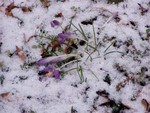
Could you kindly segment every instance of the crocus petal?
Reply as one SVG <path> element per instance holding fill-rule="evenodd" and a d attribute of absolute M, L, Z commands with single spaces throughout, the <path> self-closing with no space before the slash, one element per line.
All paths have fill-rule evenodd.
<path fill-rule="evenodd" d="M 58 37 L 63 38 L 70 38 L 71 34 L 72 33 L 60 33 L 59 32 Z"/>
<path fill-rule="evenodd" d="M 61 57 L 54 57 L 56 58 L 52 57 L 45 57 L 47 58 L 43 58 L 36 62 L 38 63 L 35 64 L 40 65 L 45 65 L 49 63 L 54 64 L 63 60 Z"/>
<path fill-rule="evenodd" d="M 59 44 L 63 43 L 64 42 L 64 38 L 60 38 L 60 36 L 57 40 Z"/>
<path fill-rule="evenodd" d="M 61 25 L 60 24 L 60 22 L 56 20 L 54 20 L 50 22 L 52 28 L 53 27 Z"/>
<path fill-rule="evenodd" d="M 53 77 L 57 79 L 60 79 L 60 74 L 58 70 L 54 70 Z"/>
<path fill-rule="evenodd" d="M 44 70 L 39 71 L 39 75 L 43 75 L 53 70 L 55 68 L 51 65 L 48 65 L 48 66 L 43 69 Z"/>
<path fill-rule="evenodd" d="M 36 62 L 38 63 L 35 64 L 40 65 L 44 65 L 51 61 L 52 60 L 48 57 L 44 58 L 43 58 Z"/>
<path fill-rule="evenodd" d="M 81 57 L 79 55 L 75 54 L 65 54 L 63 55 L 55 56 L 43 58 L 36 62 L 37 65 L 45 65 L 49 63 L 50 64 L 54 64 L 58 62 L 62 61 L 70 57 Z"/>

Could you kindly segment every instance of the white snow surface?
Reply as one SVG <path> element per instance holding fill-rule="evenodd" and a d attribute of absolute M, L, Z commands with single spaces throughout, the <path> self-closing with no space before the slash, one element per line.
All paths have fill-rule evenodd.
<path fill-rule="evenodd" d="M 106 0 L 100 0 L 96 2 L 92 2 L 95 0 L 66 0 L 63 2 L 55 0 L 51 1 L 49 8 L 44 8 L 39 0 L 0 0 L 0 42 L 2 42 L 0 53 L 0 61 L 8 71 L 3 69 L 0 70 L 0 76 L 4 76 L 4 82 L 0 86 L 0 113 L 113 113 L 111 106 L 101 106 L 101 104 L 107 101 L 107 98 L 99 95 L 95 92 L 105 90 L 109 95 L 109 99 L 122 102 L 122 103 L 130 108 L 123 111 L 126 113 L 146 113 L 145 107 L 141 102 L 143 98 L 150 104 L 150 37 L 147 36 L 146 31 L 150 26 L 150 0 L 126 0 L 118 4 L 108 4 Z M 23 69 L 20 67 L 23 63 L 16 54 L 11 57 L 7 55 L 8 50 L 12 53 L 16 50 L 16 46 L 23 48 L 23 52 L 28 51 L 29 56 L 29 60 L 38 61 L 41 57 L 41 49 L 32 48 L 32 46 L 37 44 L 36 39 L 31 39 L 29 43 L 24 43 L 29 37 L 39 32 L 40 28 L 46 31 L 51 35 L 56 35 L 62 31 L 61 27 L 52 28 L 49 23 L 53 20 L 58 20 L 61 24 L 62 29 L 68 24 L 74 14 L 76 16 L 72 21 L 74 25 L 81 24 L 86 34 L 90 36 L 89 41 L 93 46 L 94 37 L 93 32 L 92 25 L 82 25 L 81 22 L 96 17 L 98 18 L 93 23 L 94 29 L 95 27 L 97 41 L 102 42 L 98 50 L 100 54 L 95 51 L 92 55 L 93 61 L 85 60 L 88 56 L 83 47 L 79 47 L 78 53 L 83 55 L 80 64 L 83 68 L 83 74 L 86 81 L 80 84 L 80 79 L 76 70 L 71 71 L 60 80 L 50 77 L 42 81 L 39 81 L 38 70 L 37 65 L 28 69 Z M 27 6 L 32 8 L 32 12 L 23 12 L 19 7 L 12 10 L 13 15 L 19 18 L 23 21 L 23 25 L 19 25 L 19 20 L 10 16 L 5 15 L 5 10 L 12 1 L 17 6 Z M 116 63 L 123 67 L 130 78 L 131 76 L 134 80 L 129 80 L 124 87 L 123 86 L 118 92 L 116 89 L 117 85 L 127 79 L 124 72 L 119 72 L 116 67 Z M 115 40 L 120 47 L 110 46 L 106 53 L 113 51 L 119 51 L 124 53 L 129 49 L 129 53 L 122 55 L 123 53 L 113 52 L 104 56 L 106 48 Z M 141 15 L 141 11 L 138 4 L 141 4 L 144 8 L 149 10 L 143 15 Z M 141 70 L 142 67 L 147 67 L 148 71 L 146 71 L 142 77 L 138 74 Z M 104 81 L 106 75 L 109 75 L 111 79 L 111 85 Z M 117 12 L 120 19 L 119 23 L 112 17 Z M 128 40 L 132 40 L 133 44 L 128 47 L 124 43 Z M 77 32 L 74 37 L 83 38 L 79 32 Z M 56 18 L 55 15 L 61 12 L 63 17 Z M 140 80 L 146 81 L 145 85 L 140 85 Z M 69 32 L 74 32 L 75 28 L 72 26 Z M 8 92 L 10 93 L 4 98 L 2 94 Z M 141 37 L 148 37 L 149 39 L 143 41 Z M 27 80 L 20 80 L 20 77 L 27 77 Z M 139 55 L 135 53 L 136 50 L 142 53 Z M 73 7 L 77 8 L 76 12 L 71 8 Z M 93 71 L 97 78 L 90 72 Z M 134 21 L 135 26 L 130 23 Z M 71 111 L 72 107 L 76 112 Z M 69 65 L 73 67 L 77 65 Z M 135 100 L 131 99 L 135 96 Z M 115 37 L 115 39 L 110 38 Z M 143 78 L 147 76 L 148 78 Z"/>

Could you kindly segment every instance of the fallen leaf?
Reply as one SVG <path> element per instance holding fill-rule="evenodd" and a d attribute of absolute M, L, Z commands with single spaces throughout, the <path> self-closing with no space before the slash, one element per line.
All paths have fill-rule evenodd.
<path fill-rule="evenodd" d="M 22 50 L 17 46 L 16 47 L 16 51 L 19 57 L 22 61 L 26 61 L 24 60 L 26 59 L 24 54 Z"/>
<path fill-rule="evenodd" d="M 16 51 L 17 53 L 21 52 L 21 50 L 17 45 L 16 47 Z"/>
<path fill-rule="evenodd" d="M 0 94 L 0 96 L 4 98 L 5 96 L 6 98 L 9 94 L 9 92 L 5 92 L 5 93 Z"/>
<path fill-rule="evenodd" d="M 4 13 L 8 16 L 13 16 L 12 12 L 5 11 L 7 12 Z"/>
<path fill-rule="evenodd" d="M 61 13 L 59 13 L 55 15 L 56 18 L 63 17 L 63 14 Z"/>
<path fill-rule="evenodd" d="M 8 16 L 13 16 L 12 12 L 10 11 L 15 8 L 14 3 L 13 1 L 10 5 L 9 4 L 5 10 L 5 14 Z"/>
<path fill-rule="evenodd" d="M 141 102 L 144 107 L 147 112 L 149 108 L 149 104 L 146 99 L 142 99 Z"/>
<path fill-rule="evenodd" d="M 9 12 L 15 7 L 14 4 L 14 2 L 11 3 L 11 4 L 7 6 L 6 10 Z"/>
<path fill-rule="evenodd" d="M 47 0 L 40 0 L 42 4 L 44 7 L 44 8 L 48 8 L 50 6 L 50 2 Z"/>
<path fill-rule="evenodd" d="M 31 12 L 32 11 L 30 7 L 23 6 L 22 8 L 21 6 L 22 11 L 25 12 Z"/>

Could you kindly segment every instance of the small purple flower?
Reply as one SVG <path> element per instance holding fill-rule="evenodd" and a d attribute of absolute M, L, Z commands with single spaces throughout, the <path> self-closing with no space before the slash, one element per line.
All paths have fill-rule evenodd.
<path fill-rule="evenodd" d="M 55 67 L 51 65 L 48 65 L 48 66 L 44 68 L 44 69 L 39 72 L 39 75 L 51 76 L 57 79 L 60 79 L 60 74 L 59 70 L 55 69 Z"/>
<path fill-rule="evenodd" d="M 53 27 L 61 25 L 60 24 L 60 22 L 56 20 L 54 20 L 50 22 L 52 28 Z"/>
<path fill-rule="evenodd" d="M 44 70 L 39 71 L 38 75 L 39 73 L 39 75 L 43 75 L 49 72 L 50 71 L 52 71 L 54 67 L 52 65 L 48 65 L 48 66 L 43 69 Z"/>
<path fill-rule="evenodd" d="M 63 41 L 64 42 L 65 37 L 66 38 L 70 38 L 71 34 L 72 33 L 59 33 L 58 35 L 58 39 L 57 40 L 59 43 L 60 45 Z"/>
<path fill-rule="evenodd" d="M 59 32 L 58 37 L 63 38 L 70 38 L 71 34 L 72 33 L 60 33 Z"/>
<path fill-rule="evenodd" d="M 61 57 L 45 57 L 47 58 L 43 58 L 36 62 L 38 63 L 35 64 L 40 65 L 45 65 L 49 63 L 52 64 L 54 64 L 63 60 Z"/>
<path fill-rule="evenodd" d="M 60 74 L 59 70 L 54 70 L 53 75 L 54 78 L 59 79 L 60 79 Z"/>
<path fill-rule="evenodd" d="M 75 54 L 63 54 L 65 55 L 54 56 L 42 58 L 36 62 L 37 65 L 41 65 L 52 64 L 50 65 L 55 64 L 66 59 L 70 57 L 76 57 L 79 55 Z"/>
<path fill-rule="evenodd" d="M 59 44 L 62 44 L 64 42 L 64 38 L 57 37 L 59 38 L 57 40 Z"/>

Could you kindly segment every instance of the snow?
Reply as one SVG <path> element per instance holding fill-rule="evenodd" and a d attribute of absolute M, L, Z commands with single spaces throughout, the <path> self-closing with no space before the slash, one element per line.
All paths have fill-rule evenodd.
<path fill-rule="evenodd" d="M 40 0 L 0 0 L 0 42 L 2 42 L 2 46 L 0 46 L 0 61 L 3 65 L 0 69 L 0 77 L 4 76 L 4 82 L 0 84 L 0 113 L 107 113 L 113 113 L 111 106 L 102 106 L 102 104 L 109 100 L 115 100 L 115 102 L 120 102 L 129 107 L 131 109 L 125 109 L 124 113 L 146 113 L 145 106 L 141 103 L 142 99 L 145 99 L 149 105 L 149 112 L 147 109 L 147 113 L 150 112 L 150 44 L 150 37 L 147 36 L 146 30 L 150 28 L 150 0 L 126 0 L 118 4 L 107 4 L 106 0 L 97 1 L 97 3 L 90 0 L 66 0 L 63 2 L 56 0 L 51 1 L 49 7 L 45 9 Z M 92 53 L 91 48 L 89 51 L 85 50 L 86 45 L 84 46 L 79 46 L 78 50 L 74 51 L 77 54 L 82 54 L 83 56 L 79 64 L 83 69 L 83 75 L 86 80 L 81 84 L 77 70 L 70 71 L 60 80 L 50 77 L 46 78 L 42 81 L 39 80 L 38 70 L 38 66 L 33 66 L 26 69 L 20 67 L 24 65 L 24 63 L 18 56 L 15 51 L 17 45 L 24 52 L 27 57 L 27 61 L 38 61 L 41 57 L 41 48 L 33 48 L 34 45 L 38 45 L 38 41 L 37 37 L 32 38 L 29 42 L 25 43 L 31 36 L 39 34 L 41 29 L 47 31 L 49 35 L 57 35 L 62 32 L 62 28 L 68 25 L 73 16 L 75 16 L 72 21 L 74 25 L 78 26 L 79 23 L 82 27 L 85 34 L 90 37 L 89 42 L 90 45 L 95 46 L 93 41 L 94 37 L 92 25 L 82 25 L 81 22 L 87 20 L 97 17 L 97 19 L 92 23 L 95 29 L 97 41 L 100 41 L 100 47 L 97 48 L 98 52 L 94 52 L 91 56 L 93 60 L 87 59 L 88 55 L 87 52 Z M 30 12 L 24 12 L 19 8 L 14 8 L 12 12 L 14 16 L 19 18 L 23 21 L 22 25 L 17 18 L 5 15 L 5 10 L 13 1 L 16 6 L 24 6 L 31 7 L 32 11 Z M 82 36 L 72 25 L 68 32 L 74 33 L 71 38 L 83 39 Z M 57 20 L 61 23 L 61 27 L 52 28 L 49 23 L 53 20 Z M 142 16 L 138 3 L 142 5 L 142 7 L 149 10 Z M 110 95 L 106 97 L 96 94 L 97 91 L 105 91 Z M 66 67 L 62 70 L 68 70 L 76 67 L 76 63 L 70 64 Z M 104 80 L 108 74 L 111 80 L 111 85 L 104 81 Z M 125 85 L 117 91 L 117 85 L 125 81 L 126 81 Z M 126 46 L 125 42 L 131 39 L 133 42 L 130 46 Z M 56 18 L 55 15 L 62 12 L 63 17 Z M 120 21 L 116 22 L 114 15 L 117 13 Z M 148 70 L 143 73 L 141 71 L 141 67 L 146 67 Z M 123 71 L 116 67 L 116 63 L 123 67 Z M 116 40 L 117 46 L 108 46 Z M 142 40 L 142 37 L 147 37 L 148 40 Z M 9 92 L 9 94 L 5 96 L 2 95 L 7 92 Z M 125 53 L 124 54 L 111 51 L 117 51 Z M 140 81 L 145 82 L 145 84 L 141 85 Z M 9 52 L 13 54 L 12 56 L 8 56 Z M 49 43 L 45 39 L 40 40 Z M 109 47 L 108 50 L 104 53 L 107 47 Z M 71 111 L 72 107 L 76 112 Z M 131 99 L 135 97 L 135 101 Z M 131 21 L 135 23 L 134 26 Z M 116 37 L 113 40 L 112 37 Z M 129 53 L 126 53 L 127 49 Z M 131 80 L 127 80 L 131 78 Z"/>

